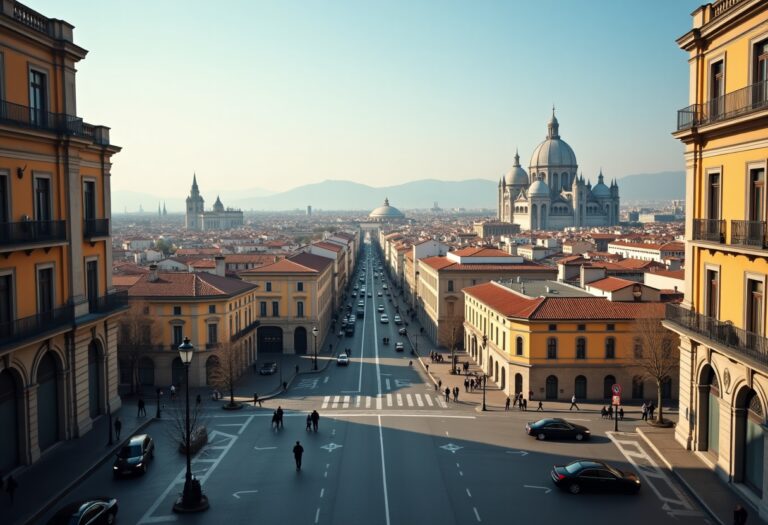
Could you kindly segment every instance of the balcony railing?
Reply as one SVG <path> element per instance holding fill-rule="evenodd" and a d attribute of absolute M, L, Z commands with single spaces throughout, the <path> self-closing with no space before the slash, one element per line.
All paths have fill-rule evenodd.
<path fill-rule="evenodd" d="M 0 223 L 0 246 L 32 244 L 40 244 L 54 242 L 63 242 L 67 241 L 66 220 L 55 220 L 53 221 L 33 221 L 11 222 Z"/>
<path fill-rule="evenodd" d="M 10 102 L 0 99 L 0 124 L 10 125 L 51 132 L 67 136 L 74 136 L 87 139 L 97 144 L 108 145 L 109 141 L 108 128 L 93 125 L 86 123 L 79 117 L 62 113 L 55 113 Z"/>
<path fill-rule="evenodd" d="M 74 321 L 74 306 L 68 305 L 52 310 L 52 311 L 18 319 L 4 323 L 0 323 L 0 348 L 16 345 L 33 338 L 36 338 L 55 331 L 67 326 L 72 326 Z"/>
<path fill-rule="evenodd" d="M 89 301 L 89 312 L 92 314 L 106 314 L 128 307 L 128 294 L 126 290 L 117 292 L 98 297 L 91 301 Z"/>
<path fill-rule="evenodd" d="M 707 241 L 721 243 L 725 243 L 725 221 L 720 219 L 694 219 L 693 226 L 693 240 Z"/>
<path fill-rule="evenodd" d="M 731 244 L 761 248 L 768 246 L 766 242 L 766 222 L 759 221 L 731 220 Z"/>
<path fill-rule="evenodd" d="M 83 225 L 83 234 L 84 238 L 89 239 L 100 237 L 105 237 L 109 236 L 109 219 L 85 219 Z"/>
<path fill-rule="evenodd" d="M 715 98 L 703 104 L 694 104 L 678 111 L 678 120 L 677 127 L 678 131 L 726 120 L 762 110 L 768 109 L 768 82 L 762 81 Z"/>
<path fill-rule="evenodd" d="M 231 337 L 231 341 L 233 342 L 238 340 L 249 333 L 260 325 L 260 321 L 254 321 L 237 332 Z"/>
<path fill-rule="evenodd" d="M 13 6 L 13 18 L 23 24 L 35 30 L 52 37 L 48 18 L 22 4 L 15 2 Z"/>
<path fill-rule="evenodd" d="M 754 360 L 764 366 L 768 366 L 768 339 L 760 334 L 735 327 L 731 322 L 724 322 L 711 317 L 699 314 L 675 304 L 666 304 L 666 320 L 690 331 L 707 338 L 739 354 Z"/>

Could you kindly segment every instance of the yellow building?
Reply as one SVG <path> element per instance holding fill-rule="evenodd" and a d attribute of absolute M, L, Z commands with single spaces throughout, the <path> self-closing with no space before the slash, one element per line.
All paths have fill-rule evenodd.
<path fill-rule="evenodd" d="M 672 134 L 685 145 L 686 179 L 686 237 L 685 300 L 682 306 L 668 308 L 666 326 L 681 336 L 680 393 L 680 421 L 676 428 L 676 439 L 687 448 L 697 452 L 701 459 L 759 508 L 762 516 L 768 518 L 768 471 L 765 467 L 768 444 L 768 340 L 766 336 L 765 288 L 768 271 L 768 246 L 766 174 L 768 154 L 768 3 L 758 0 L 722 0 L 704 5 L 693 12 L 693 28 L 676 41 L 689 55 L 690 86 L 688 107 L 678 111 L 677 130 Z"/>
<path fill-rule="evenodd" d="M 647 379 L 637 360 L 642 354 L 642 343 L 637 333 L 636 318 L 663 319 L 664 304 L 651 302 L 617 302 L 594 296 L 577 288 L 552 281 L 495 281 L 465 288 L 464 344 L 470 354 L 507 395 L 523 392 L 527 399 L 532 391 L 532 400 L 569 400 L 575 395 L 577 399 L 611 400 L 611 385 L 618 383 L 624 387 L 624 399 L 638 402 L 656 398 L 656 383 Z M 677 378 L 669 378 L 662 389 L 664 399 L 675 398 Z"/>
<path fill-rule="evenodd" d="M 152 265 L 149 273 L 142 276 L 128 291 L 131 308 L 121 321 L 118 350 L 121 387 L 154 392 L 154 388 L 182 384 L 185 371 L 177 350 L 186 336 L 195 347 L 195 356 L 190 365 L 190 386 L 209 386 L 211 373 L 221 360 L 218 352 L 236 352 L 238 368 L 243 369 L 256 360 L 256 328 L 259 324 L 256 297 L 256 285 L 239 280 L 202 272 L 158 272 L 156 266 Z"/>
<path fill-rule="evenodd" d="M 314 354 L 315 344 L 319 345 L 325 338 L 330 327 L 333 310 L 334 286 L 334 259 L 308 253 L 301 253 L 274 263 L 240 273 L 243 279 L 257 286 L 256 296 L 257 306 L 256 317 L 261 323 L 258 329 L 258 344 L 259 354 Z M 317 335 L 312 331 L 317 327 Z"/>
<path fill-rule="evenodd" d="M 7 472 L 20 465 L 32 463 L 57 442 L 82 436 L 91 429 L 95 418 L 120 406 L 117 387 L 116 345 L 117 317 L 124 312 L 127 302 L 124 294 L 114 294 L 111 278 L 110 199 L 111 156 L 121 150 L 110 143 L 108 128 L 85 123 L 76 113 L 76 65 L 88 52 L 73 42 L 73 26 L 62 20 L 50 19 L 13 0 L 0 2 L 0 459 L 0 471 Z"/>

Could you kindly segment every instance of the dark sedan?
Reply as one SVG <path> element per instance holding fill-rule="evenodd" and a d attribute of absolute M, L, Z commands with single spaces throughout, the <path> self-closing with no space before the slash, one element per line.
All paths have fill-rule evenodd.
<path fill-rule="evenodd" d="M 146 473 L 149 461 L 154 458 L 154 443 L 151 437 L 146 434 L 132 436 L 118 453 L 113 466 L 113 472 L 115 477 L 125 474 Z"/>
<path fill-rule="evenodd" d="M 590 438 L 591 434 L 589 429 L 583 426 L 571 423 L 561 418 L 546 418 L 534 422 L 530 422 L 525 426 L 527 434 L 535 437 L 540 440 L 549 439 L 573 439 L 580 441 Z"/>
<path fill-rule="evenodd" d="M 277 362 L 266 362 L 259 370 L 259 375 L 271 375 L 277 372 Z M 339 334 L 343 334 L 342 330 Z"/>
<path fill-rule="evenodd" d="M 48 521 L 48 525 L 87 525 L 106 524 L 111 525 L 115 522 L 118 509 L 117 500 L 113 498 L 101 497 L 71 503 L 62 508 Z"/>
<path fill-rule="evenodd" d="M 592 492 L 613 493 L 613 492 L 634 494 L 640 490 L 641 482 L 636 473 L 621 471 L 603 462 L 588 460 L 578 460 L 562 466 L 554 466 L 551 472 L 551 478 L 555 485 L 574 494 L 578 494 L 582 492 Z"/>

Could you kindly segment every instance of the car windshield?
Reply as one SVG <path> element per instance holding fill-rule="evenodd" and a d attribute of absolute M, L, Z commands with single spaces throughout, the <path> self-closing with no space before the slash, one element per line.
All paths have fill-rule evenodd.
<path fill-rule="evenodd" d="M 130 445 L 132 446 L 127 446 L 121 449 L 120 454 L 119 452 L 119 457 L 124 459 L 129 458 L 136 457 L 141 455 L 141 445 Z"/>
<path fill-rule="evenodd" d="M 570 464 L 569 464 L 564 467 L 566 471 L 570 474 L 574 474 L 578 473 L 581 469 L 583 465 L 579 462 L 575 462 Z"/>

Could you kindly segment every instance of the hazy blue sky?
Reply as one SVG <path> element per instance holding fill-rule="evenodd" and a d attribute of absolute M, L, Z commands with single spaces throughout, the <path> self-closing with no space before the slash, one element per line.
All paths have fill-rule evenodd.
<path fill-rule="evenodd" d="M 682 169 L 682 148 L 670 135 L 676 121 L 676 110 L 688 105 L 687 55 L 674 42 L 691 27 L 690 12 L 703 2 L 696 0 L 631 0 L 421 1 L 244 1 L 144 1 L 28 0 L 24 3 L 50 17 L 61 18 L 75 25 L 75 41 L 90 51 L 78 72 L 78 113 L 89 122 L 111 126 L 112 141 L 125 149 L 114 158 L 113 188 L 177 196 L 186 195 L 194 170 L 208 202 L 217 190 L 260 187 L 276 191 L 326 179 L 348 179 L 380 187 L 425 177 L 452 180 L 475 178 L 497 179 L 512 165 L 516 146 L 526 169 L 532 150 L 544 137 L 553 102 L 556 106 L 561 135 L 574 149 L 583 175 L 595 179 L 600 166 L 609 178 L 635 173 Z"/>

